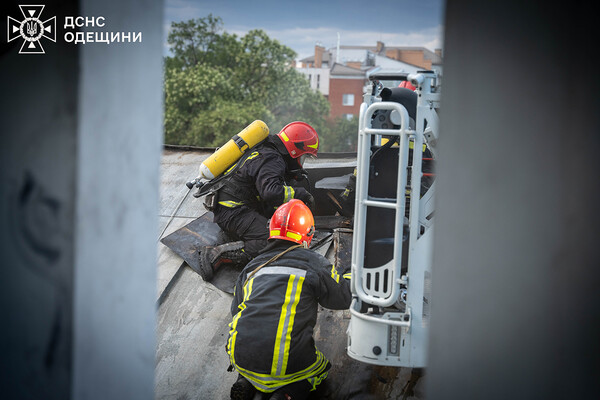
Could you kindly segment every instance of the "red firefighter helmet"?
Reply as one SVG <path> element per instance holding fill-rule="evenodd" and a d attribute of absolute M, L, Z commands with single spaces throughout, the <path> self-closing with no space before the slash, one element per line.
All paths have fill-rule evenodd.
<path fill-rule="evenodd" d="M 309 246 L 315 231 L 314 224 L 314 218 L 312 213 L 308 207 L 299 199 L 293 199 L 278 207 L 269 222 L 269 239 L 281 239 L 291 241 L 295 243 L 301 244 L 305 243 L 306 248 Z"/>
<path fill-rule="evenodd" d="M 310 125 L 304 122 L 296 121 L 290 123 L 283 128 L 277 135 L 283 143 L 290 156 L 295 159 L 300 158 L 299 162 L 302 167 L 304 155 L 310 155 L 316 157 L 318 152 L 319 140 L 316 130 Z"/>
<path fill-rule="evenodd" d="M 409 82 L 410 81 L 405 80 L 400 83 L 398 87 L 408 88 L 409 89 L 414 91 L 415 89 L 416 91 L 416 87 Z"/>

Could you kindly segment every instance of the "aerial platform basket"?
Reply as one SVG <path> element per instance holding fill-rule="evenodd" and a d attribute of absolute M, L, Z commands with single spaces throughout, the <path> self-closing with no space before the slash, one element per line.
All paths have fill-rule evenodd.
<path fill-rule="evenodd" d="M 425 143 L 434 148 L 437 137 L 439 94 L 435 92 L 436 74 L 428 71 L 407 76 L 418 89 L 418 96 L 415 129 L 410 128 L 409 113 L 403 105 L 396 102 L 376 100 L 375 81 L 373 93 L 365 95 L 365 101 L 360 108 L 357 160 L 357 179 L 352 260 L 352 291 L 351 320 L 348 332 L 348 354 L 353 358 L 370 364 L 411 367 L 422 367 L 426 365 L 431 279 L 431 259 L 435 182 L 424 194 L 421 189 L 423 152 L 408 149 L 421 149 Z M 397 158 L 397 175 L 393 176 L 394 182 L 387 182 L 387 196 L 377 196 L 378 173 L 384 171 L 373 151 L 381 141 L 382 137 L 397 139 L 398 145 L 385 147 L 387 162 L 384 170 L 390 170 L 389 158 Z M 396 122 L 391 129 L 373 128 L 372 120 L 378 111 L 389 113 Z M 373 233 L 387 225 L 394 224 L 390 237 L 374 237 Z M 380 249 L 391 249 L 390 259 L 382 258 Z M 394 187 L 396 193 L 389 193 L 389 188 Z"/>

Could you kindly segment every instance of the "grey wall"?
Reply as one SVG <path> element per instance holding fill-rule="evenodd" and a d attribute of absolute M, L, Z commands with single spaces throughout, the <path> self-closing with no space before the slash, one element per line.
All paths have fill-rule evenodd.
<path fill-rule="evenodd" d="M 43 42 L 46 55 L 18 55 L 21 39 L 7 44 L 3 35 L 0 57 L 0 103 L 2 107 L 0 146 L 0 314 L 2 318 L 0 333 L 0 392 L 3 398 L 34 399 L 145 399 L 152 398 L 155 357 L 156 244 L 158 206 L 159 166 L 162 138 L 162 2 L 133 0 L 102 2 L 84 0 L 57 3 L 45 2 L 44 19 L 57 15 L 58 43 Z M 142 32 L 142 43 L 111 43 L 66 44 L 63 38 L 64 16 L 105 16 L 104 31 Z M 22 20 L 17 2 L 3 2 L 1 16 L 4 25 L 8 15 Z"/>
<path fill-rule="evenodd" d="M 426 377 L 427 399 L 486 399 L 595 398 L 600 391 L 599 342 L 600 335 L 598 222 L 600 157 L 598 79 L 596 72 L 587 68 L 598 31 L 592 10 L 576 2 L 560 8 L 545 2 L 517 1 L 490 2 L 448 0 L 446 12 L 444 79 L 438 172 L 439 186 L 434 256 L 430 359 Z"/>
<path fill-rule="evenodd" d="M 133 399 L 152 399 L 155 358 L 156 238 L 158 227 L 159 170 L 162 136 L 162 2 L 136 0 L 104 2 L 84 0 L 82 4 L 82 16 L 105 16 L 107 30 L 119 32 L 143 32 L 142 43 L 98 46 L 85 45 L 81 49 L 79 102 L 77 191 L 74 314 L 73 398 L 98 399 L 122 398 Z"/>
<path fill-rule="evenodd" d="M 77 159 L 78 89 L 80 84 L 78 67 L 79 49 L 75 46 L 58 46 L 44 39 L 45 55 L 18 55 L 22 39 L 6 44 L 4 25 L 0 61 L 0 103 L 2 111 L 0 122 L 0 251 L 0 313 L 1 317 L 0 342 L 0 392 L 5 398 L 33 399 L 38 398 L 69 399 L 72 368 L 72 328 L 74 255 Z M 23 18 L 16 2 L 3 3 L 1 19 L 6 24 L 7 14 L 19 20 Z M 51 12 L 58 17 L 77 14 L 78 3 L 71 1 Z M 42 16 L 50 16 L 46 10 Z"/>

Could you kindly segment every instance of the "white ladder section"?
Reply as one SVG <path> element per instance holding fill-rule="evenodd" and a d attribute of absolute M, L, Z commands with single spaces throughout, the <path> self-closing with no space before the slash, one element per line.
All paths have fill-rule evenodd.
<path fill-rule="evenodd" d="M 348 331 L 348 354 L 355 359 L 372 364 L 411 367 L 424 367 L 426 362 L 429 315 L 431 263 L 431 247 L 433 232 L 434 183 L 424 196 L 420 198 L 422 172 L 421 168 L 423 152 L 419 151 L 426 140 L 433 154 L 437 136 L 438 118 L 435 110 L 439 105 L 439 94 L 434 92 L 437 75 L 428 71 L 409 75 L 409 79 L 417 88 L 418 96 L 416 126 L 414 130 L 409 129 L 409 116 L 407 110 L 399 103 L 378 101 L 371 104 L 363 103 L 360 110 L 357 158 L 357 178 L 352 258 L 352 283 L 353 301 L 350 308 L 351 319 Z M 375 198 L 368 195 L 372 137 L 376 135 L 399 136 L 398 179 L 395 199 Z M 364 268 L 367 215 L 368 207 L 393 209 L 395 229 L 392 260 L 383 265 L 372 268 Z M 371 129 L 372 115 L 378 110 L 388 110 L 400 117 L 400 129 Z M 402 242 L 405 220 L 406 193 L 410 193 L 408 225 L 409 235 L 407 242 Z M 408 268 L 405 276 L 401 276 L 403 246 L 408 245 Z M 413 145 L 410 185 L 408 182 L 409 147 L 411 141 Z"/>

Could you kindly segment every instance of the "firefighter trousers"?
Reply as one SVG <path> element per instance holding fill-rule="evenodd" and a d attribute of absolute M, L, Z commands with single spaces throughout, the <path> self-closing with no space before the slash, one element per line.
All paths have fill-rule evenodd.
<path fill-rule="evenodd" d="M 228 210 L 218 210 L 215 216 L 215 221 L 222 229 L 236 240 L 240 240 L 244 241 L 244 251 L 253 258 L 267 245 L 267 240 L 269 236 L 268 225 L 268 219 L 255 210 L 247 207 L 241 207 Z"/>

